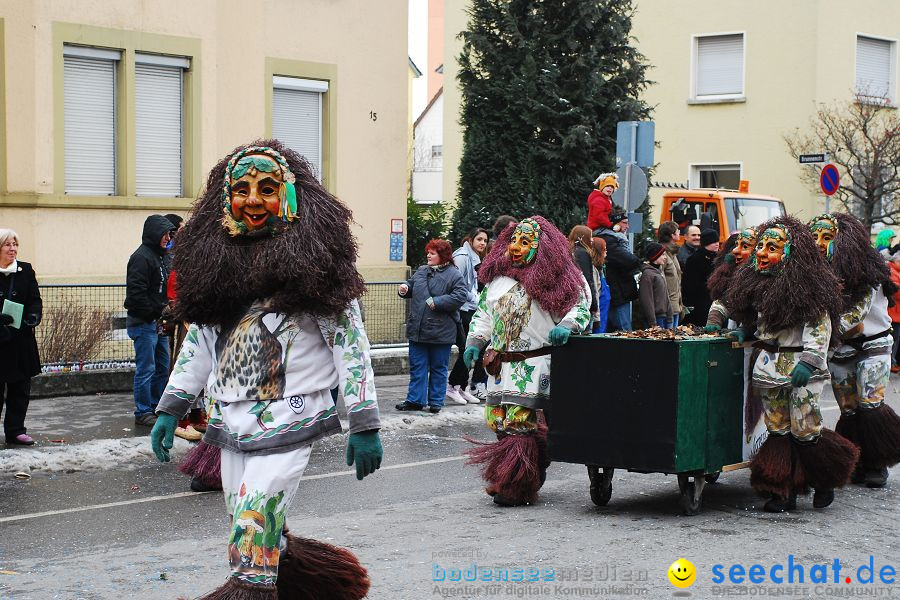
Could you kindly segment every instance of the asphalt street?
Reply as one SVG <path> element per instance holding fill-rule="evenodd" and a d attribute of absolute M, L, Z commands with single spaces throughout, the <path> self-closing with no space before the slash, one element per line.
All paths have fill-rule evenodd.
<path fill-rule="evenodd" d="M 583 465 L 553 464 L 537 506 L 501 509 L 490 502 L 476 468 L 464 466 L 465 435 L 489 440 L 478 406 L 448 407 L 439 415 L 397 413 L 392 406 L 405 396 L 406 376 L 380 377 L 377 383 L 384 424 L 385 457 L 382 469 L 360 483 L 342 461 L 346 436 L 335 436 L 317 444 L 287 521 L 294 532 L 352 548 L 371 572 L 373 599 L 588 597 L 709 598 L 730 595 L 833 597 L 855 592 L 884 597 L 900 594 L 899 585 L 859 583 L 857 569 L 872 560 L 876 575 L 885 564 L 900 570 L 897 481 L 878 491 L 854 485 L 838 492 L 834 505 L 823 511 L 812 510 L 810 498 L 801 499 L 798 511 L 777 516 L 761 512 L 764 500 L 753 494 L 746 469 L 723 474 L 717 483 L 706 488 L 701 514 L 689 518 L 680 514 L 675 476 L 616 472 L 611 502 L 600 509 L 590 502 L 586 469 Z M 228 526 L 221 493 L 193 493 L 173 464 L 158 465 L 149 450 L 148 429 L 135 429 L 128 394 L 33 400 L 26 423 L 40 445 L 33 449 L 0 449 L 0 599 L 193 598 L 218 586 L 229 573 L 224 549 Z M 760 564 L 766 569 L 788 561 L 806 568 L 804 583 L 714 584 L 713 567 Z M 681 556 L 694 563 L 697 582 L 683 590 L 671 586 L 665 571 Z M 827 585 L 811 582 L 810 567 L 840 560 L 842 580 L 833 584 L 830 566 Z M 827 424 L 832 427 L 839 413 L 830 396 L 823 401 Z M 540 581 L 515 583 L 493 579 L 515 578 L 516 568 Z M 467 582 L 465 577 L 488 568 L 490 581 Z M 900 411 L 897 377 L 889 392 L 890 404 Z M 177 459 L 190 445 L 180 440 L 173 451 Z"/>

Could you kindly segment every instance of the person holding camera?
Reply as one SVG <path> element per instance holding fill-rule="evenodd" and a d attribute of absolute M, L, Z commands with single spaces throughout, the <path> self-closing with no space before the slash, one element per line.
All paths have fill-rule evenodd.
<path fill-rule="evenodd" d="M 174 228 L 172 222 L 162 215 L 151 215 L 145 220 L 141 244 L 130 257 L 127 267 L 125 307 L 127 311 L 126 326 L 128 336 L 134 342 L 135 357 L 134 396 L 136 425 L 151 427 L 156 423 L 155 409 L 167 383 L 169 368 L 169 349 L 168 336 L 160 327 L 159 320 L 167 304 L 166 290 L 169 271 L 169 264 L 166 255 Z"/>
<path fill-rule="evenodd" d="M 10 229 L 0 229 L 0 308 L 6 309 L 0 316 L 0 355 L 3 359 L 0 363 L 0 409 L 5 404 L 4 432 L 7 444 L 30 446 L 35 442 L 28 434 L 24 423 L 29 402 L 31 378 L 42 371 L 34 330 L 42 319 L 42 302 L 34 270 L 29 263 L 17 260 L 19 241 L 16 232 Z"/>

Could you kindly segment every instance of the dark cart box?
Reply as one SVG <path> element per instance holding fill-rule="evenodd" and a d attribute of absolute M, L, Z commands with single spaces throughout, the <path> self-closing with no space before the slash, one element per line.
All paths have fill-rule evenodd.
<path fill-rule="evenodd" d="M 644 472 L 710 474 L 742 461 L 743 409 L 743 351 L 724 338 L 688 338 L 681 340 L 658 340 L 600 336 L 572 337 L 566 345 L 552 350 L 551 400 L 549 404 L 549 453 L 552 460 Z"/>

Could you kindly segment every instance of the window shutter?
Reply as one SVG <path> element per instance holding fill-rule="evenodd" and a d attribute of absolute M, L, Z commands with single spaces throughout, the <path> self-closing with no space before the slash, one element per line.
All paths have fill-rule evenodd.
<path fill-rule="evenodd" d="M 738 95 L 743 93 L 743 34 L 697 37 L 697 73 L 696 96 L 723 95 Z"/>
<path fill-rule="evenodd" d="M 182 93 L 183 71 L 180 67 L 135 62 L 135 121 L 136 125 L 135 144 L 136 193 L 140 196 L 182 197 L 182 147 L 183 143 L 182 124 Z"/>
<path fill-rule="evenodd" d="M 313 168 L 317 177 L 321 182 L 322 160 L 322 101 L 323 93 L 327 88 L 327 83 L 282 77 L 276 77 L 273 82 L 274 86 L 273 92 L 272 135 L 306 158 Z"/>
<path fill-rule="evenodd" d="M 64 55 L 64 163 L 65 193 L 72 195 L 116 195 L 116 64 L 115 60 Z"/>
<path fill-rule="evenodd" d="M 858 36 L 857 41 L 856 68 L 856 87 L 858 92 L 867 96 L 889 98 L 891 91 L 891 64 L 892 42 L 888 41 Z"/>

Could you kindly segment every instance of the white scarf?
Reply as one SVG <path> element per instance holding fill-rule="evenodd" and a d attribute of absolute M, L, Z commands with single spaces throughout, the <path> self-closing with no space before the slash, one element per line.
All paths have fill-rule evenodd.
<path fill-rule="evenodd" d="M 5 274 L 12 274 L 16 273 L 18 269 L 18 265 L 17 260 L 14 259 L 11 264 L 4 268 L 0 266 L 0 273 Z"/>

